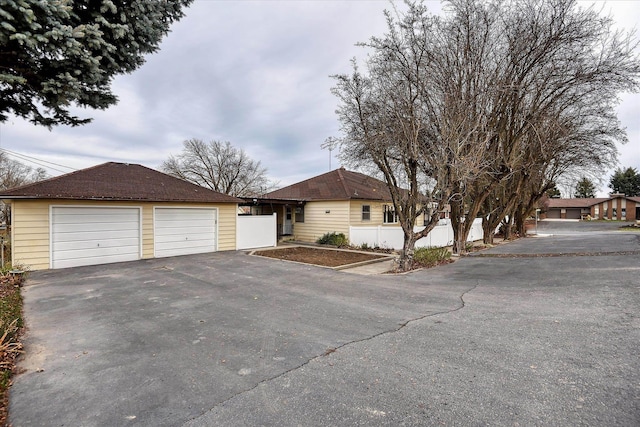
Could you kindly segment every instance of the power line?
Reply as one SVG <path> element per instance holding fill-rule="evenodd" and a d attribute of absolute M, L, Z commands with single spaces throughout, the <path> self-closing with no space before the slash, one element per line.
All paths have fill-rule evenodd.
<path fill-rule="evenodd" d="M 56 166 L 68 169 L 73 171 L 79 170 L 78 169 L 56 163 L 40 159 L 30 156 L 18 153 L 0 147 L 0 151 L 4 152 L 12 156 L 17 157 L 22 160 L 24 160 L 38 165 L 47 168 L 52 169 L 58 172 L 63 173 L 68 173 L 68 171 L 61 170 L 52 166 Z"/>

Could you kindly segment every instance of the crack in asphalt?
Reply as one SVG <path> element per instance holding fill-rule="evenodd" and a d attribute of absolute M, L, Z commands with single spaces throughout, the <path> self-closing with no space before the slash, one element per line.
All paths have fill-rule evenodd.
<path fill-rule="evenodd" d="M 329 348 L 323 353 L 310 358 L 301 364 L 271 377 L 261 380 L 251 387 L 233 394 L 232 396 L 219 402 L 206 411 L 197 416 L 186 421 L 183 425 L 183 427 L 197 420 L 218 407 L 244 394 L 252 391 L 256 389 L 261 385 L 270 382 L 302 368 L 314 361 L 327 356 L 347 346 L 364 342 L 369 341 L 382 336 L 398 332 L 410 324 L 432 317 L 456 312 L 466 307 L 466 303 L 464 299 L 465 295 L 473 291 L 480 285 L 476 280 L 476 284 L 462 292 L 459 296 L 460 305 L 452 309 L 428 314 L 407 320 L 394 329 L 385 330 L 370 336 L 344 343 L 334 348 Z"/>

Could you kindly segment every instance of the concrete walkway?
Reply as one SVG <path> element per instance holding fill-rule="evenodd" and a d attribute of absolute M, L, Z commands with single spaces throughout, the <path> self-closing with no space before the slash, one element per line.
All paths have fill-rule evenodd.
<path fill-rule="evenodd" d="M 340 271 L 353 274 L 366 275 L 375 275 L 387 273 L 394 270 L 397 266 L 397 263 L 394 258 L 390 259 L 382 259 L 384 260 L 368 263 L 368 264 L 355 267 L 340 269 Z"/>

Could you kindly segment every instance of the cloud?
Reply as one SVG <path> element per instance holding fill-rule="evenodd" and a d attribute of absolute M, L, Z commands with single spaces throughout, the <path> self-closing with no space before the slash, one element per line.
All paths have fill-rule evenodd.
<path fill-rule="evenodd" d="M 77 128 L 59 127 L 51 131 L 33 126 L 19 119 L 0 125 L 0 147 L 76 168 L 86 167 L 107 161 L 124 161 L 157 167 L 171 154 L 181 151 L 183 141 L 190 138 L 228 140 L 268 168 L 270 176 L 285 185 L 325 172 L 329 169 L 329 153 L 319 147 L 328 136 L 338 136 L 339 126 L 335 113 L 337 101 L 330 91 L 334 83 L 330 75 L 349 72 L 351 57 L 366 58 L 366 50 L 354 45 L 386 31 L 384 11 L 392 6 L 385 1 L 317 1 L 313 2 L 273 1 L 206 1 L 196 0 L 163 41 L 158 52 L 147 57 L 146 63 L 133 74 L 116 77 L 113 87 L 120 100 L 119 104 L 105 111 L 79 111 L 95 119 L 91 124 Z M 623 95 L 619 110 L 620 119 L 628 129 L 630 143 L 620 148 L 622 165 L 640 167 L 639 95 Z M 606 7 L 623 27 L 628 29 L 637 24 L 640 13 L 634 2 L 610 2 Z M 428 6 L 437 12 L 441 8 L 439 2 L 429 2 Z M 331 167 L 339 166 L 334 150 Z"/>

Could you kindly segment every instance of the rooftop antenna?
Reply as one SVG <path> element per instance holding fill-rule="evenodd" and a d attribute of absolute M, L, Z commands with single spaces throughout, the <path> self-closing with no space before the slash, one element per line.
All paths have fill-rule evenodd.
<path fill-rule="evenodd" d="M 334 149 L 335 149 L 339 142 L 340 141 L 336 138 L 332 137 L 328 137 L 322 145 L 321 143 L 321 149 L 328 149 L 329 151 L 329 171 L 331 171 L 331 154 Z"/>

